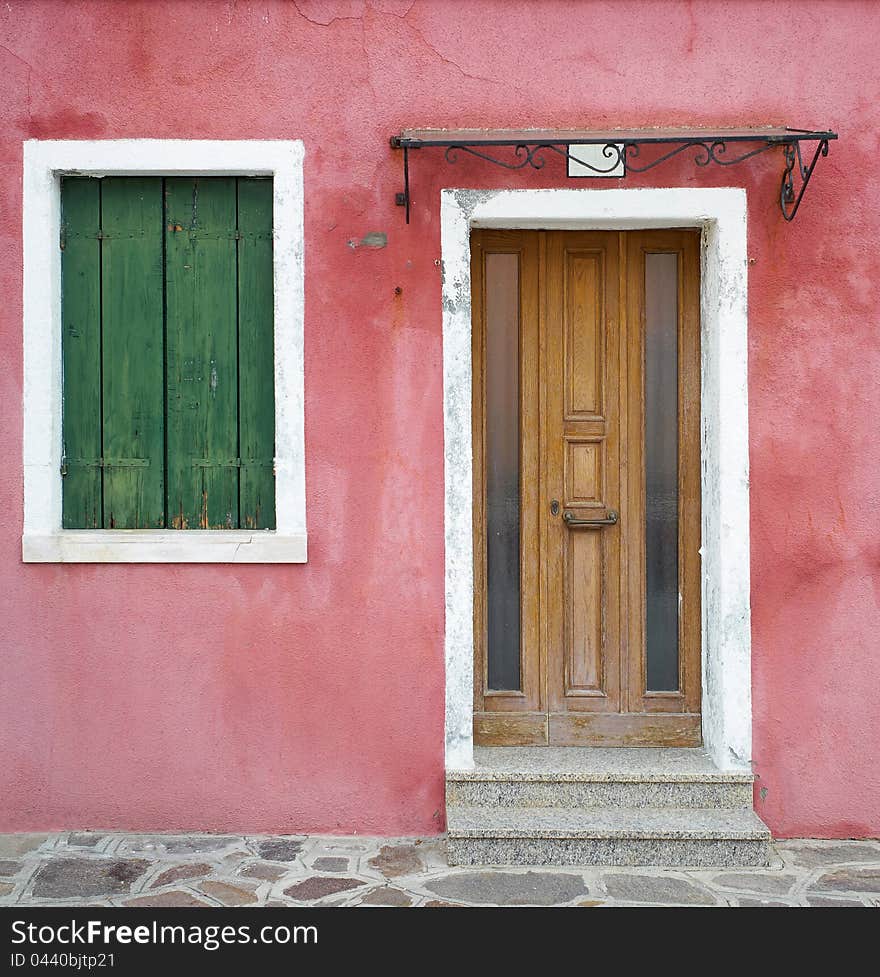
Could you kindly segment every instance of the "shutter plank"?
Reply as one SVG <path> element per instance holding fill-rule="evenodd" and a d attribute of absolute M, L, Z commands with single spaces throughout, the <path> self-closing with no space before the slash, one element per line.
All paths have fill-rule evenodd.
<path fill-rule="evenodd" d="M 64 246 L 62 257 L 63 448 L 66 473 L 63 480 L 63 528 L 88 529 L 102 528 L 102 471 L 98 463 L 101 455 L 101 404 L 100 381 L 101 319 L 100 298 L 100 183 L 96 178 L 66 177 L 62 181 L 62 231 Z"/>
<path fill-rule="evenodd" d="M 167 395 L 168 514 L 170 525 L 179 529 L 229 529 L 238 527 L 238 401 L 236 296 L 236 211 L 234 178 L 170 178 L 166 180 L 166 296 L 167 316 L 166 371 Z"/>
<path fill-rule="evenodd" d="M 272 181 L 267 179 L 238 178 L 238 282 L 239 354 L 240 506 L 242 528 L 275 528 L 275 480 L 273 470 L 275 428 L 274 385 L 274 321 L 272 221 L 273 189 Z"/>
<path fill-rule="evenodd" d="M 105 178 L 102 190 L 103 422 L 104 487 L 104 526 L 109 529 L 161 528 L 165 525 L 164 447 L 162 227 L 162 178 Z"/>

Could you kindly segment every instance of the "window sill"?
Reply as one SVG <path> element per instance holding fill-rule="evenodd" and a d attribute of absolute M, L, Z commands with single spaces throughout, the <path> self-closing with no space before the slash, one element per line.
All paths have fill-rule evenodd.
<path fill-rule="evenodd" d="M 22 538 L 22 561 L 28 563 L 307 563 L 307 536 L 305 532 L 281 535 L 272 531 L 206 531 L 190 530 L 169 532 L 157 530 L 66 530 L 46 535 L 25 534 Z"/>

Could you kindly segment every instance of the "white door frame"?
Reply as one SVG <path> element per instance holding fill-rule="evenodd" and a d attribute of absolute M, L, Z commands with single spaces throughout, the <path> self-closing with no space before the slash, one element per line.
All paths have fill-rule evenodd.
<path fill-rule="evenodd" d="M 749 768 L 751 760 L 751 666 L 747 352 L 747 211 L 745 190 L 738 188 L 646 188 L 642 189 L 442 190 L 441 199 L 444 412 L 446 768 L 467 770 L 473 766 L 473 647 L 472 412 L 470 228 L 597 229 L 702 228 L 701 320 L 702 670 L 702 721 L 704 746 L 721 770 Z"/>

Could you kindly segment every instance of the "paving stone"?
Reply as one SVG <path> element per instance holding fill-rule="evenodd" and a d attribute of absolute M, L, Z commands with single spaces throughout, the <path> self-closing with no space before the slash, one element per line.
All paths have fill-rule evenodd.
<path fill-rule="evenodd" d="M 797 880 L 797 876 L 777 874 L 765 874 L 757 873 L 730 873 L 717 876 L 712 880 L 712 884 L 727 888 L 771 895 L 784 895 L 788 893 Z"/>
<path fill-rule="evenodd" d="M 47 834 L 9 834 L 0 836 L 0 857 L 17 856 L 24 855 L 37 849 L 51 837 Z"/>
<path fill-rule="evenodd" d="M 290 870 L 286 867 L 270 863 L 260 862 L 247 865 L 240 869 L 239 874 L 241 877 L 272 881 L 276 881 L 285 875 Z"/>
<path fill-rule="evenodd" d="M 14 890 L 15 886 L 14 883 L 0 882 L 0 898 L 10 894 Z"/>
<path fill-rule="evenodd" d="M 129 891 L 132 882 L 141 877 L 150 866 L 150 862 L 142 859 L 124 859 L 72 857 L 54 857 L 43 863 L 38 870 L 33 890 L 33 896 L 47 898 L 63 898 L 76 896 L 91 897 L 112 895 Z"/>
<path fill-rule="evenodd" d="M 458 908 L 462 908 L 459 904 L 438 900 L 432 900 L 424 903 L 422 908 L 437 908 L 441 907 Z"/>
<path fill-rule="evenodd" d="M 737 904 L 741 907 L 785 907 L 790 908 L 790 903 L 770 898 L 764 899 L 760 898 L 738 897 Z"/>
<path fill-rule="evenodd" d="M 397 888 L 393 887 L 383 887 L 374 890 L 366 895 L 362 900 L 361 905 L 392 907 L 408 907 L 412 905 L 412 899 L 408 894 Z"/>
<path fill-rule="evenodd" d="M 342 857 L 319 857 L 313 861 L 313 868 L 318 871 L 326 872 L 344 872 L 349 870 L 349 859 Z"/>
<path fill-rule="evenodd" d="M 821 891 L 831 891 L 876 893 L 880 892 L 880 868 L 857 868 L 842 868 L 828 872 L 817 879 L 810 887 L 810 892 Z"/>
<path fill-rule="evenodd" d="M 164 853 L 164 836 L 127 835 L 123 836 L 116 849 L 117 853 L 124 854 L 146 854 L 156 857 L 161 857 Z"/>
<path fill-rule="evenodd" d="M 361 879 L 338 877 L 314 876 L 284 889 L 284 894 L 300 901 L 311 901 L 320 899 L 333 894 L 357 888 L 365 884 Z"/>
<path fill-rule="evenodd" d="M 134 907 L 153 907 L 157 908 L 168 907 L 207 907 L 211 904 L 199 899 L 191 893 L 181 890 L 173 890 L 166 892 L 147 895 L 125 900 L 124 905 Z"/>
<path fill-rule="evenodd" d="M 268 839 L 256 843 L 256 850 L 262 858 L 273 861 L 290 862 L 295 860 L 302 848 L 303 840 L 283 839 Z"/>
<path fill-rule="evenodd" d="M 239 839 L 233 836 L 222 836 L 205 835 L 201 836 L 173 837 L 165 838 L 164 845 L 167 852 L 175 854 L 196 853 L 221 850 L 233 844 Z"/>
<path fill-rule="evenodd" d="M 151 884 L 150 888 L 157 888 L 184 879 L 189 879 L 207 875 L 212 872 L 213 868 L 209 863 L 199 862 L 201 863 L 186 863 L 170 867 L 162 872 Z"/>
<path fill-rule="evenodd" d="M 617 899 L 637 902 L 666 904 L 713 905 L 717 902 L 711 895 L 685 880 L 671 876 L 655 876 L 619 874 L 604 876 L 603 880 L 608 894 Z"/>
<path fill-rule="evenodd" d="M 880 864 L 880 848 L 861 842 L 821 844 L 805 842 L 786 842 L 777 846 L 795 866 L 807 868 L 818 868 L 826 865 L 830 867 L 843 862 L 875 862 Z"/>
<path fill-rule="evenodd" d="M 424 864 L 419 853 L 414 845 L 386 845 L 381 847 L 379 854 L 369 860 L 369 865 L 381 872 L 387 878 L 391 878 L 418 873 L 424 869 Z"/>
<path fill-rule="evenodd" d="M 259 900 L 253 891 L 223 881 L 206 881 L 199 885 L 200 890 L 217 899 L 228 906 L 240 906 L 253 904 Z"/>
<path fill-rule="evenodd" d="M 440 839 L 431 841 L 424 843 L 418 847 L 418 853 L 428 871 L 438 868 L 443 869 L 448 868 L 447 847 L 447 841 L 444 835 Z"/>
<path fill-rule="evenodd" d="M 22 862 L 11 860 L 0 860 L 0 876 L 9 877 L 16 875 L 20 871 L 23 866 Z"/>
<path fill-rule="evenodd" d="M 841 908 L 850 907 L 860 907 L 864 908 L 864 904 L 860 900 L 842 897 L 836 898 L 807 894 L 806 899 L 809 906 L 820 907 L 837 907 Z"/>
<path fill-rule="evenodd" d="M 577 875 L 562 873 L 528 872 L 523 874 L 490 870 L 452 875 L 426 883 L 426 889 L 440 896 L 470 903 L 508 905 L 542 905 L 547 906 L 570 902 L 577 897 L 590 895 L 582 878 Z"/>
<path fill-rule="evenodd" d="M 575 904 L 579 907 L 596 907 L 604 905 L 604 902 L 600 900 L 585 900 Z"/>
<path fill-rule="evenodd" d="M 68 836 L 67 845 L 71 847 L 94 848 L 102 841 L 105 835 L 99 833 L 85 832 L 83 833 L 73 833 Z"/>

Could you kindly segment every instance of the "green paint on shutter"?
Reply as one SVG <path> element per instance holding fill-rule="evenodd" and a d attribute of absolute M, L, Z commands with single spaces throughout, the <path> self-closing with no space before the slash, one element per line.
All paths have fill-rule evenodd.
<path fill-rule="evenodd" d="M 273 203 L 272 180 L 238 178 L 238 283 L 239 351 L 240 515 L 242 528 L 275 528 L 275 481 L 273 471 L 274 445 L 274 327 L 272 209 Z"/>
<path fill-rule="evenodd" d="M 105 178 L 102 187 L 102 273 L 104 528 L 111 529 L 161 528 L 165 525 L 164 452 L 162 205 L 162 179 L 158 178 Z"/>
<path fill-rule="evenodd" d="M 62 312 L 64 391 L 63 435 L 64 441 L 63 524 L 65 528 L 157 528 L 202 529 L 275 528 L 272 181 L 253 178 L 68 178 L 62 180 Z"/>
<path fill-rule="evenodd" d="M 74 529 L 102 529 L 102 469 L 97 462 L 101 457 L 100 334 L 100 182 L 89 178 L 64 178 L 62 182 L 62 310 L 63 394 L 63 527 Z"/>
<path fill-rule="evenodd" d="M 238 429 L 236 215 L 236 178 L 170 178 L 166 180 L 166 270 L 167 506 L 170 525 L 180 529 L 229 529 L 238 527 Z"/>

